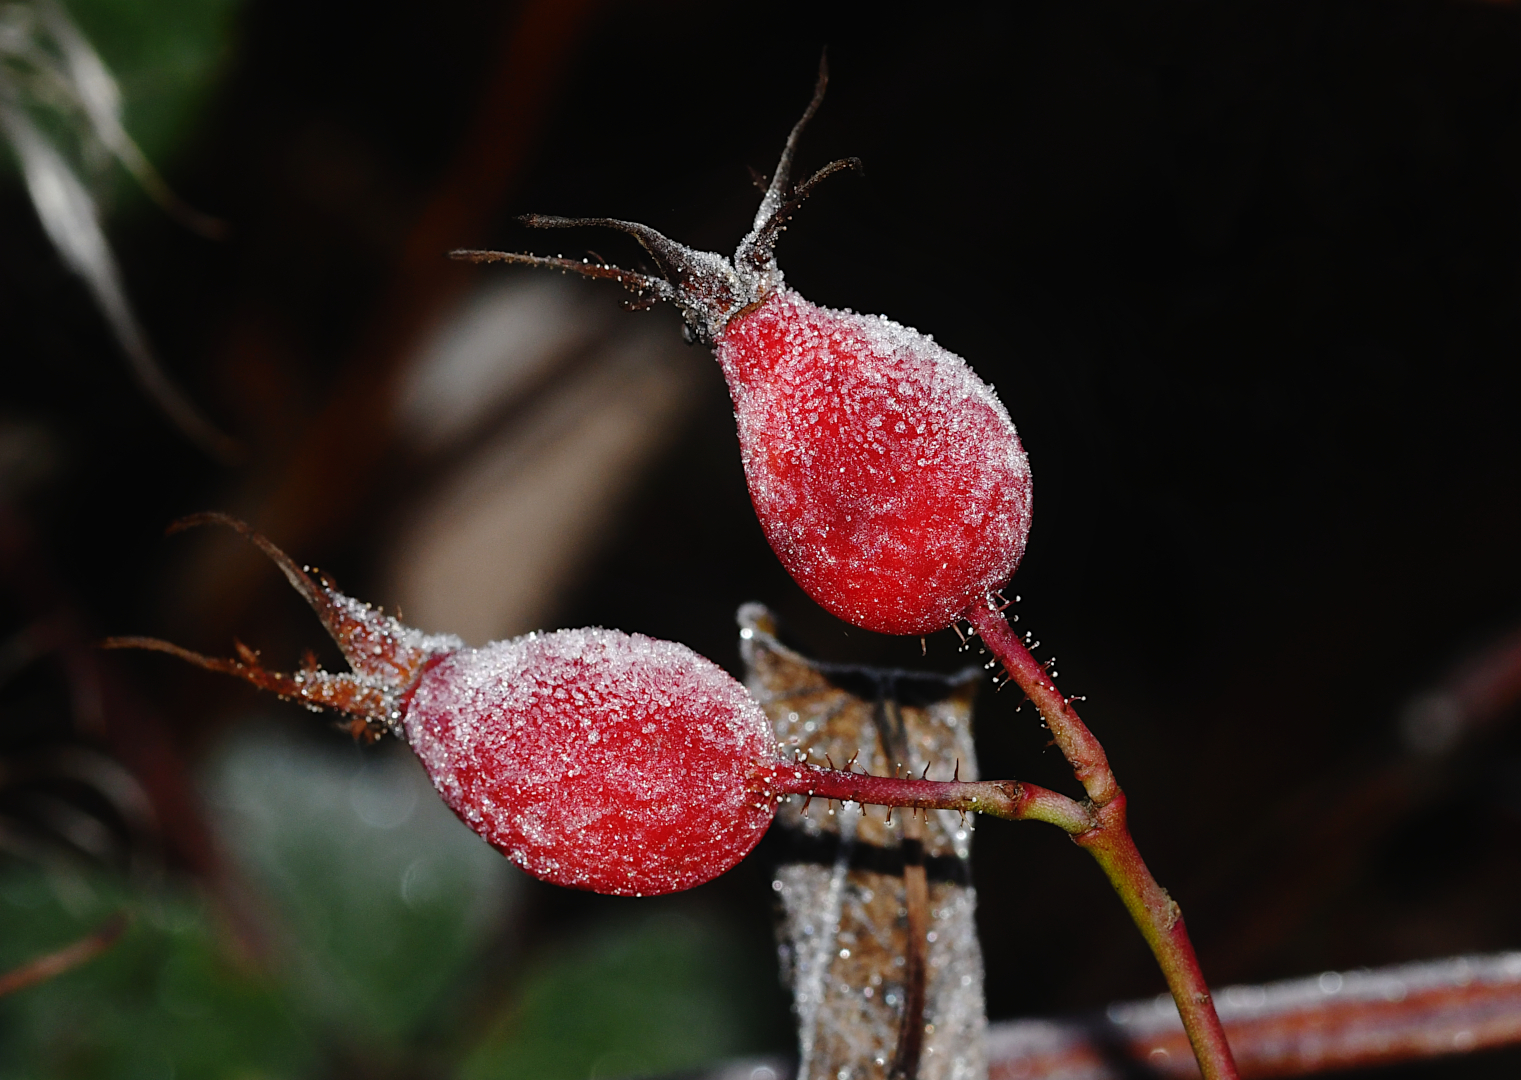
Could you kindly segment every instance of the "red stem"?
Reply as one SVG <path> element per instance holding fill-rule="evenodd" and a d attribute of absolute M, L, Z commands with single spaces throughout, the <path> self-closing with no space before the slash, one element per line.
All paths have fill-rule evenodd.
<path fill-rule="evenodd" d="M 864 804 L 924 809 L 943 809 L 983 813 L 1009 820 L 1037 820 L 1051 823 L 1073 834 L 1085 834 L 1094 830 L 1097 820 L 1087 807 L 1061 794 L 1038 786 L 1012 781 L 941 782 L 908 778 L 899 779 L 823 768 L 802 763 L 776 765 L 757 777 L 758 792 L 768 798 L 791 795 Z"/>
<path fill-rule="evenodd" d="M 999 610 L 980 604 L 965 616 L 997 659 L 1005 665 L 1011 677 L 1037 706 L 1054 738 L 1089 797 L 1096 825 L 1073 836 L 1074 841 L 1094 856 L 1116 890 L 1156 958 L 1164 974 L 1205 1080 L 1238 1080 L 1239 1073 L 1177 905 L 1149 872 L 1128 830 L 1125 799 L 1101 745 L 1048 676 L 1046 668 L 1031 655 Z"/>

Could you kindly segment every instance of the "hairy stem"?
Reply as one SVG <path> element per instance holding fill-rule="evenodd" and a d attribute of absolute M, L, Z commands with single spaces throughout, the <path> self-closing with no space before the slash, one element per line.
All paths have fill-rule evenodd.
<path fill-rule="evenodd" d="M 979 604 L 966 616 L 993 655 L 1006 666 L 1010 676 L 1034 703 L 1091 801 L 1094 823 L 1090 829 L 1074 832 L 1073 840 L 1095 858 L 1124 903 L 1162 969 L 1205 1080 L 1237 1080 L 1239 1074 L 1178 907 L 1148 870 L 1128 829 L 1125 797 L 1110 767 L 1103 748 L 1051 680 L 1044 665 L 1034 659 L 999 610 Z"/>

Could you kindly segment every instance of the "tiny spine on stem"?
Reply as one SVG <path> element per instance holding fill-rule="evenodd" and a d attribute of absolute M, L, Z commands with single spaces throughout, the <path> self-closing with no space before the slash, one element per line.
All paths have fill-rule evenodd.
<path fill-rule="evenodd" d="M 1150 873 L 1128 829 L 1125 797 L 1111 769 L 1105 751 L 1072 706 L 1072 700 L 1059 693 L 1045 666 L 1032 656 L 990 596 L 986 604 L 974 605 L 966 618 L 991 653 L 1036 706 L 1087 795 L 1094 823 L 1087 831 L 1074 831 L 1073 840 L 1095 858 L 1115 889 L 1157 959 L 1179 1011 L 1204 1080 L 1238 1080 L 1239 1073 L 1178 906 Z"/>
<path fill-rule="evenodd" d="M 1064 795 L 1036 785 L 1013 781 L 936 781 L 910 778 L 895 778 L 824 768 L 799 762 L 771 766 L 757 774 L 752 784 L 759 795 L 772 798 L 791 795 L 883 806 L 982 813 L 1010 820 L 1038 820 L 1053 824 L 1072 834 L 1090 831 L 1099 823 L 1089 807 Z"/>

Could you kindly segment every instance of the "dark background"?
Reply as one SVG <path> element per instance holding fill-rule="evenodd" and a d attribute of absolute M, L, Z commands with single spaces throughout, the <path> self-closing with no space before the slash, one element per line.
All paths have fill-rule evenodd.
<path fill-rule="evenodd" d="M 258 0 L 239 12 L 235 51 L 189 137 L 164 168 L 189 200 L 235 224 L 230 241 L 209 244 L 144 207 L 117 215 L 111 229 L 135 300 L 169 367 L 248 452 L 242 465 L 220 467 L 180 439 L 138 394 L 86 295 L 56 260 L 19 186 L 0 189 L 0 307 L 8 416 L 45 432 L 46 468 L 8 507 L 7 626 L 66 601 L 85 634 L 154 632 L 221 654 L 234 632 L 285 664 L 318 633 L 272 574 L 185 567 L 187 547 L 159 539 L 166 521 L 204 507 L 236 511 L 364 598 L 380 601 L 375 559 L 395 505 L 418 484 L 389 433 L 384 407 L 399 356 L 427 313 L 483 275 L 434 257 L 454 245 L 579 251 L 636 263 L 632 245 L 601 234 L 543 237 L 509 223 L 516 212 L 603 214 L 643 221 L 693 246 L 732 251 L 757 202 L 745 166 L 768 171 L 828 45 L 832 87 L 800 153 L 803 168 L 857 154 L 866 172 L 828 182 L 793 223 L 778 252 L 791 284 L 816 303 L 886 314 L 934 335 L 998 388 L 1022 435 L 1036 475 L 1036 524 L 1011 590 L 1116 765 L 1142 851 L 1182 905 L 1211 980 L 1248 981 L 1521 946 L 1521 751 L 1513 699 L 1448 755 L 1419 757 L 1399 741 L 1401 709 L 1521 624 L 1521 420 L 1511 372 L 1521 344 L 1521 14 L 1509 6 L 1432 2 L 881 5 L 358 3 Z M 814 607 L 777 566 L 751 513 L 717 365 L 693 348 L 705 401 L 559 613 L 559 625 L 601 624 L 680 640 L 737 672 L 733 609 L 754 598 L 778 608 L 798 645 L 820 658 L 960 667 L 953 635 L 891 640 L 844 627 Z M 987 823 L 978 834 L 977 876 L 993 1018 L 1086 1008 L 1161 989 L 1161 979 L 1096 869 L 1052 829 Z M 251 694 L 163 660 L 137 656 L 106 660 L 146 728 L 82 731 L 65 706 L 67 677 L 45 665 L 0 688 L 7 755 L 74 740 L 105 746 L 168 793 Z M 984 773 L 1074 787 L 1028 711 L 989 691 L 978 714 Z M 766 872 L 754 859 L 693 901 L 737 913 L 767 976 Z M 625 902 L 535 887 L 521 939 L 548 939 Z M 195 825 L 168 826 L 164 858 L 175 875 L 215 875 Z M 1407 1075 L 1499 1075 L 1517 1066 L 1512 1054 Z M 762 1043 L 787 1046 L 786 998 L 769 995 Z M 617 289 L 586 283 L 609 306 Z"/>

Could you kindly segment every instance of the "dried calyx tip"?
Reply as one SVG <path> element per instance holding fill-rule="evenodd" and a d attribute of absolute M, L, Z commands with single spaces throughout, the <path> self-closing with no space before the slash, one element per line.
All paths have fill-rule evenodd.
<path fill-rule="evenodd" d="M 373 740 L 380 731 L 393 728 L 398 717 L 398 704 L 435 654 L 458 647 L 457 640 L 421 639 L 400 624 L 365 605 L 357 605 L 324 581 L 316 582 L 281 549 L 244 522 L 224 513 L 206 512 L 184 516 L 168 527 L 169 534 L 206 524 L 225 525 L 248 539 L 273 561 L 317 615 L 354 670 L 353 674 L 321 671 L 309 649 L 298 674 L 292 675 L 263 669 L 256 652 L 236 642 L 237 659 L 212 658 L 155 638 L 129 636 L 108 638 L 103 644 L 106 648 L 137 648 L 166 653 L 206 669 L 232 675 L 314 709 L 326 707 L 340 710 L 362 722 L 364 736 Z M 359 735 L 359 726 L 349 725 Z"/>
<path fill-rule="evenodd" d="M 648 226 L 618 219 L 526 214 L 516 220 L 532 228 L 598 227 L 615 229 L 635 238 L 654 262 L 660 277 L 625 270 L 602 261 L 591 262 L 510 252 L 464 249 L 449 252 L 450 259 L 475 263 L 498 262 L 560 270 L 588 277 L 614 279 L 638 297 L 625 305 L 635 309 L 649 308 L 658 300 L 671 300 L 683 314 L 689 338 L 711 344 L 735 313 L 767 298 L 781 285 L 781 274 L 775 263 L 774 248 L 779 235 L 819 182 L 846 169 L 861 170 L 861 160 L 853 157 L 834 160 L 788 191 L 793 159 L 802 132 L 821 105 L 828 82 L 827 53 L 821 57 L 814 95 L 802 116 L 792 128 L 750 230 L 738 246 L 732 259 L 681 245 Z"/>
<path fill-rule="evenodd" d="M 246 536 L 258 535 L 248 524 L 223 512 L 211 511 L 202 511 L 182 516 L 169 524 L 165 530 L 165 536 L 172 535 L 203 525 L 217 524 L 229 527 Z"/>

